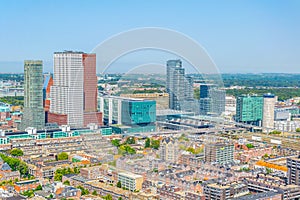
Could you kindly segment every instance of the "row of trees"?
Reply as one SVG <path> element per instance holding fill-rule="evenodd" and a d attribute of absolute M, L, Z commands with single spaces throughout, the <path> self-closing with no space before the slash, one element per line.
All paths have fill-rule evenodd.
<path fill-rule="evenodd" d="M 24 97 L 22 96 L 5 96 L 7 97 L 2 97 L 0 98 L 0 102 L 6 103 L 12 105 L 18 105 L 23 106 L 24 104 Z"/>
<path fill-rule="evenodd" d="M 154 149 L 159 149 L 160 145 L 160 140 L 156 140 L 148 138 L 147 138 L 145 142 L 145 148 L 150 148 L 150 147 Z"/>
<path fill-rule="evenodd" d="M 18 158 L 14 158 L 1 153 L 0 152 L 0 156 L 3 160 L 5 162 L 11 167 L 12 171 L 19 171 L 22 176 L 24 177 L 29 175 L 28 172 L 28 167 L 26 163 L 22 161 L 21 162 Z"/>
<path fill-rule="evenodd" d="M 62 181 L 62 177 L 63 175 L 72 174 L 79 174 L 80 172 L 80 168 L 76 167 L 72 168 L 64 168 L 60 169 L 60 168 L 55 171 L 54 180 L 57 181 Z"/>
<path fill-rule="evenodd" d="M 226 94 L 236 96 L 236 97 L 241 95 L 244 94 L 255 94 L 262 95 L 267 93 L 271 93 L 276 95 L 277 97 L 278 95 L 278 100 L 282 101 L 288 99 L 295 97 L 300 96 L 300 88 L 284 88 L 286 89 L 278 88 L 259 89 L 255 88 L 247 88 L 243 89 L 230 89 L 226 90 Z"/>
<path fill-rule="evenodd" d="M 133 137 L 128 137 L 124 143 L 120 143 L 120 141 L 121 140 L 115 139 L 111 141 L 112 145 L 113 145 L 117 147 L 118 147 L 118 153 L 122 155 L 129 154 L 131 155 L 136 154 L 136 150 L 131 147 L 130 144 L 135 144 L 135 138 Z"/>

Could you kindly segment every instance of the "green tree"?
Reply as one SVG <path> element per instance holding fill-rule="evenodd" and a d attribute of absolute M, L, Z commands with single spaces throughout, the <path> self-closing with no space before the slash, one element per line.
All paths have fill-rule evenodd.
<path fill-rule="evenodd" d="M 122 188 L 121 182 L 119 181 L 118 181 L 116 186 L 119 188 Z"/>
<path fill-rule="evenodd" d="M 145 142 L 145 148 L 149 148 L 151 146 L 151 142 L 150 138 L 147 138 Z"/>
<path fill-rule="evenodd" d="M 111 194 L 107 194 L 107 195 L 102 197 L 103 199 L 108 200 L 113 200 L 112 195 Z"/>
<path fill-rule="evenodd" d="M 126 140 L 126 144 L 135 144 L 135 138 L 131 136 L 132 137 L 128 137 Z"/>
<path fill-rule="evenodd" d="M 266 168 L 266 174 L 271 174 L 272 172 L 273 171 L 269 168 Z"/>
<path fill-rule="evenodd" d="M 254 148 L 254 145 L 250 143 L 245 145 L 248 147 L 246 148 L 250 148 L 248 149 L 253 148 Z"/>
<path fill-rule="evenodd" d="M 155 140 L 153 139 L 151 143 L 151 147 L 154 149 L 159 149 L 160 145 L 160 140 Z"/>
<path fill-rule="evenodd" d="M 118 200 L 122 200 L 121 196 L 120 198 L 119 196 Z"/>
<path fill-rule="evenodd" d="M 88 189 L 83 188 L 82 186 L 78 186 L 77 188 L 81 190 L 81 194 L 84 195 L 90 194 L 89 193 Z"/>
<path fill-rule="evenodd" d="M 97 195 L 97 191 L 94 190 L 92 193 L 92 195 L 96 196 Z"/>
<path fill-rule="evenodd" d="M 62 152 L 58 154 L 57 157 L 58 160 L 67 160 L 68 158 L 68 154 L 66 152 Z"/>
<path fill-rule="evenodd" d="M 42 190 L 43 189 L 41 185 L 37 186 L 35 190 L 38 191 L 38 190 Z"/>
<path fill-rule="evenodd" d="M 298 128 L 297 127 L 296 132 L 300 132 L 300 128 Z"/>
<path fill-rule="evenodd" d="M 66 185 L 70 186 L 70 182 L 71 181 L 67 180 L 62 183 L 65 185 Z"/>
<path fill-rule="evenodd" d="M 54 181 L 62 181 L 62 176 L 64 176 L 60 173 L 55 173 L 54 177 Z"/>
<path fill-rule="evenodd" d="M 195 149 L 193 147 L 189 147 L 185 150 L 192 153 L 193 154 L 195 154 Z"/>
<path fill-rule="evenodd" d="M 281 132 L 276 130 L 272 131 L 268 134 L 273 134 L 277 135 L 281 134 Z"/>
<path fill-rule="evenodd" d="M 119 147 L 120 145 L 120 140 L 116 139 L 113 139 L 111 142 L 113 146 Z"/>
<path fill-rule="evenodd" d="M 12 156 L 23 156 L 23 151 L 21 149 L 15 148 L 11 150 L 10 153 Z"/>

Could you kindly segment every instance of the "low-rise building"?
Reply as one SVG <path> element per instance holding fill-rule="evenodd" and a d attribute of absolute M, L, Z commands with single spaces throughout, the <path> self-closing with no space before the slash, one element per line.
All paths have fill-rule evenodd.
<path fill-rule="evenodd" d="M 234 145 L 229 143 L 209 143 L 205 145 L 205 152 L 204 150 L 205 157 L 205 161 L 208 162 L 215 162 L 220 164 L 224 164 L 232 162 L 234 159 Z"/>
<path fill-rule="evenodd" d="M 26 191 L 36 189 L 40 184 L 39 180 L 35 179 L 33 180 L 28 180 L 24 181 L 16 182 L 14 186 L 16 192 L 20 193 Z"/>
<path fill-rule="evenodd" d="M 121 186 L 130 190 L 131 191 L 138 191 L 142 189 L 143 180 L 143 176 L 129 173 L 121 172 L 119 173 L 118 174 L 118 181 L 122 182 L 121 183 Z"/>

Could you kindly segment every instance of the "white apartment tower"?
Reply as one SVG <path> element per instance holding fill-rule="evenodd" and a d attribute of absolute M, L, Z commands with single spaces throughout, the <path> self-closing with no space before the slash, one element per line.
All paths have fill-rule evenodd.
<path fill-rule="evenodd" d="M 67 124 L 73 127 L 83 127 L 84 122 L 83 119 L 84 112 L 83 108 L 84 104 L 84 76 L 83 53 L 79 52 L 65 51 L 67 52 L 58 52 L 54 53 L 54 77 L 53 79 L 54 83 L 51 89 L 50 97 L 51 95 L 50 113 L 54 113 L 63 115 L 67 115 Z"/>

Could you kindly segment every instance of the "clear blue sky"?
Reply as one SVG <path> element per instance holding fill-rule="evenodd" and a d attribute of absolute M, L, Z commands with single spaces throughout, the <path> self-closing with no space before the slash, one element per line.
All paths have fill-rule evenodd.
<path fill-rule="evenodd" d="M 147 1 L 137 0 L 84 0 L 80 1 L 72 0 L 67 1 L 61 0 L 37 0 L 33 1 L 27 0 L 0 0 L 0 72 L 23 72 L 22 62 L 26 59 L 42 59 L 45 63 L 45 71 L 51 70 L 53 52 L 65 50 L 80 50 L 89 52 L 99 43 L 114 34 L 137 27 L 162 27 L 176 30 L 191 37 L 204 46 L 222 72 L 279 72 L 300 73 L 300 0 L 233 0 L 219 1 L 209 0 L 205 1 L 197 0 L 178 1 L 172 0 L 151 0 Z"/>

